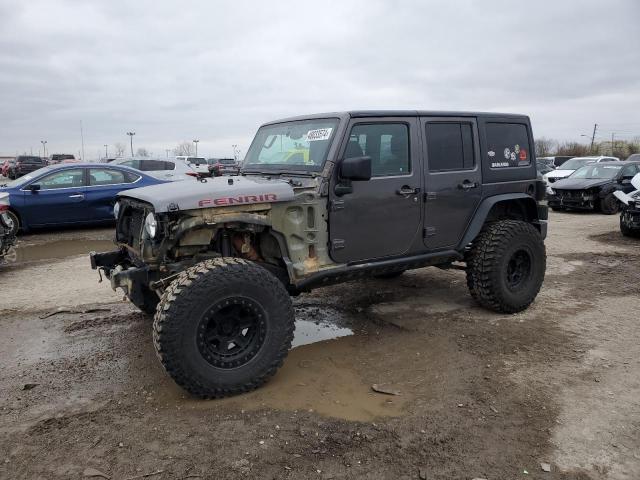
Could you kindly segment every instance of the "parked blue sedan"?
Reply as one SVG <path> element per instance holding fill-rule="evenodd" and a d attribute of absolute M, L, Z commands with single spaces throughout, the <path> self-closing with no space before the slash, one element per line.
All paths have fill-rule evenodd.
<path fill-rule="evenodd" d="M 158 184 L 164 182 L 129 167 L 95 163 L 76 163 L 74 164 L 61 164 L 43 168 L 5 184 L 0 184 L 0 211 L 8 215 L 13 224 L 13 231 L 42 227 L 103 223 L 113 221 L 113 207 L 117 193 L 124 190 Z"/>

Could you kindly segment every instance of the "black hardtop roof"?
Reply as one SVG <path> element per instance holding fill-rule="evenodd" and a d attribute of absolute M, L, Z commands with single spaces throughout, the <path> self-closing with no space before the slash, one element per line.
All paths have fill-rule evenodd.
<path fill-rule="evenodd" d="M 442 111 L 418 110 L 351 110 L 353 111 L 329 112 L 298 116 L 280 119 L 263 123 L 266 125 L 291 121 L 295 121 L 324 118 L 338 118 L 342 119 L 351 118 L 376 117 L 407 117 L 424 116 L 447 117 L 477 117 L 490 118 L 494 119 L 499 118 L 522 121 L 530 121 L 527 115 L 509 113 L 487 112 Z"/>

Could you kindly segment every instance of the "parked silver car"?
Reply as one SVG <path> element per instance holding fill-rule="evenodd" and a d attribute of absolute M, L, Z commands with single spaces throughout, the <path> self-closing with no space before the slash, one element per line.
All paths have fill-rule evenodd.
<path fill-rule="evenodd" d="M 110 163 L 115 164 L 128 166 L 144 172 L 158 179 L 170 181 L 179 181 L 199 176 L 195 169 L 183 161 L 174 159 L 160 159 L 138 158 L 122 158 L 114 160 Z"/>

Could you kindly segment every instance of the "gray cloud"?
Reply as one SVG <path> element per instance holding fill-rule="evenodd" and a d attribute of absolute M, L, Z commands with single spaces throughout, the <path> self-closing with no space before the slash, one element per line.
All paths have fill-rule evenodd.
<path fill-rule="evenodd" d="M 265 120 L 298 114 L 356 108 L 403 108 L 512 111 L 531 115 L 536 135 L 577 140 L 597 122 L 602 125 L 602 136 L 616 130 L 620 139 L 640 134 L 640 31 L 636 24 L 640 16 L 640 4 L 636 0 L 515 2 L 510 0 L 385 2 L 381 1 L 273 2 L 239 1 L 232 3 L 200 1 L 179 2 L 143 1 L 1 1 L 0 6 L 0 154 L 39 148 L 41 139 L 48 139 L 50 152 L 77 152 L 80 148 L 80 120 L 84 125 L 86 158 L 95 158 L 106 143 L 127 142 L 126 131 L 136 130 L 135 143 L 160 155 L 181 141 L 200 137 L 200 151 L 207 155 L 229 155 L 235 142 L 245 151 L 257 126 Z"/>

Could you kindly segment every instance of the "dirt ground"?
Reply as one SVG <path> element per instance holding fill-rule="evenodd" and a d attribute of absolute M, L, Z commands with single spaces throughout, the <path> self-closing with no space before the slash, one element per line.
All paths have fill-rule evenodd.
<path fill-rule="evenodd" d="M 323 479 L 377 478 L 392 479 L 640 479 L 640 243 L 620 236 L 615 215 L 563 213 L 551 215 L 546 282 L 535 304 L 523 314 L 499 315 L 478 308 L 468 296 L 463 272 L 430 268 L 409 272 L 395 280 L 373 280 L 322 289 L 295 299 L 297 322 L 296 344 L 280 372 L 262 389 L 230 400 L 202 401 L 189 398 L 163 371 L 152 348 L 150 320 L 128 305 L 89 269 L 86 251 L 109 247 L 110 229 L 77 230 L 22 236 L 13 262 L 0 268 L 0 362 L 0 479 L 70 479 L 91 478 L 208 479 L 262 478 Z M 371 390 L 374 383 L 401 394 L 385 395 Z M 551 472 L 542 471 L 541 463 L 550 464 Z"/>

